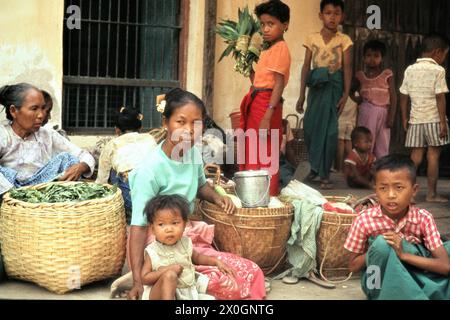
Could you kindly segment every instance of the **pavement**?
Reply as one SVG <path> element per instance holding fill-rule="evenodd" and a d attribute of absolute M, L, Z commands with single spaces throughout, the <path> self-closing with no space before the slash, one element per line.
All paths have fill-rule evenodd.
<path fill-rule="evenodd" d="M 285 284 L 280 280 L 271 280 L 271 289 L 267 296 L 267 300 L 362 300 L 366 299 L 364 294 L 360 288 L 360 280 L 357 276 L 339 285 L 338 283 L 334 289 L 327 289 L 319 286 L 305 279 L 301 279 L 297 284 Z M 63 295 L 58 295 L 51 292 L 34 284 L 26 282 L 14 280 L 8 280 L 0 283 L 0 299 L 45 299 L 52 300 L 56 299 L 61 300 L 106 300 L 110 299 L 110 285 L 114 279 L 110 279 L 84 286 L 83 288 Z M 429 203 L 425 202 L 426 188 L 426 177 L 419 177 L 418 182 L 420 186 L 420 190 L 416 200 L 418 206 L 426 209 L 434 215 L 437 225 L 442 235 L 450 239 L 450 204 L 445 204 Z M 323 191 L 323 195 L 342 196 L 346 196 L 351 194 L 359 198 L 372 193 L 370 190 L 352 189 L 348 188 L 345 183 L 342 175 L 334 173 L 331 177 L 335 188 L 332 190 Z M 439 179 L 438 188 L 441 195 L 450 198 L 450 179 L 446 178 Z M 311 186 L 318 187 L 314 182 Z"/>

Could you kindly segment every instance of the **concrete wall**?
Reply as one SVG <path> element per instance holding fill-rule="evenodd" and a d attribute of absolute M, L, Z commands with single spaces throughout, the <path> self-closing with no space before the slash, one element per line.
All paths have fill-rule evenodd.
<path fill-rule="evenodd" d="M 62 66 L 63 53 L 62 48 L 62 39 L 64 11 L 64 1 L 60 0 L 0 0 L 0 86 L 22 82 L 28 82 L 48 91 L 54 98 L 54 105 L 51 122 L 57 124 L 61 124 L 62 78 L 63 73 Z M 0 119 L 4 119 L 6 114 L 2 113 Z"/>
<path fill-rule="evenodd" d="M 295 112 L 295 105 L 299 96 L 300 86 L 300 71 L 303 64 L 305 51 L 303 45 L 304 40 L 308 34 L 320 30 L 322 25 L 318 17 L 320 0 L 283 0 L 291 8 L 291 18 L 289 30 L 285 35 L 285 39 L 289 47 L 292 58 L 290 81 L 282 96 L 285 98 L 284 111 L 284 115 Z M 250 85 L 250 81 L 232 70 L 234 62 L 232 58 L 226 58 L 219 63 L 216 62 L 214 85 L 214 119 L 222 128 L 231 128 L 231 123 L 228 115 L 234 110 L 238 110 L 242 98 L 248 92 Z M 238 8 L 244 8 L 246 4 L 253 12 L 254 6 L 262 1 L 256 0 L 218 0 L 218 20 L 223 19 L 228 19 L 237 20 L 237 12 Z M 226 47 L 226 45 L 218 35 L 216 38 L 216 58 L 218 59 Z"/>

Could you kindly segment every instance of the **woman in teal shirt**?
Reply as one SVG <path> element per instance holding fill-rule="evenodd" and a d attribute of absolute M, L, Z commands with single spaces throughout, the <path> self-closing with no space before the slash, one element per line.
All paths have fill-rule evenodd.
<path fill-rule="evenodd" d="M 148 232 L 147 227 L 147 220 L 144 212 L 144 208 L 147 202 L 156 195 L 162 195 L 179 194 L 185 197 L 191 204 L 191 213 L 193 209 L 193 201 L 197 197 L 219 205 L 225 212 L 230 214 L 234 212 L 235 208 L 230 198 L 218 195 L 206 182 L 201 154 L 193 145 L 201 135 L 203 119 L 206 115 L 206 109 L 202 101 L 192 93 L 177 88 L 172 90 L 166 95 L 166 99 L 160 106 L 159 111 L 163 113 L 163 125 L 167 133 L 167 137 L 144 162 L 140 167 L 130 172 L 129 176 L 132 204 L 132 214 L 129 251 L 131 269 L 133 276 L 133 288 L 128 294 L 129 299 L 138 299 L 142 296 L 143 288 L 141 277 L 141 271 Z"/>

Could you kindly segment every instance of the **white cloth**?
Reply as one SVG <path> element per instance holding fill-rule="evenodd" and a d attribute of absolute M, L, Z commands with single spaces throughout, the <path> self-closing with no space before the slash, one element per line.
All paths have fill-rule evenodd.
<path fill-rule="evenodd" d="M 440 122 L 439 114 L 437 106 L 436 95 L 449 92 L 446 81 L 446 73 L 444 68 L 436 63 L 432 58 L 422 58 L 417 60 L 417 62 L 406 69 L 402 86 L 400 88 L 400 92 L 405 95 L 409 95 L 411 100 L 411 110 L 409 124 L 431 123 Z"/>
<path fill-rule="evenodd" d="M 148 157 L 153 150 L 157 145 L 155 139 L 148 133 L 140 134 L 136 132 L 131 132 L 112 139 L 103 149 L 100 155 L 98 173 L 96 183 L 108 183 L 108 181 L 111 169 L 114 169 L 117 173 L 121 173 L 129 171 L 139 166 L 146 157 Z"/>
<path fill-rule="evenodd" d="M 5 125 L 0 125 L 0 165 L 18 171 L 17 179 L 21 181 L 28 179 L 40 169 L 46 165 L 51 159 L 62 152 L 66 152 L 71 154 L 89 166 L 90 172 L 84 176 L 87 178 L 91 176 L 94 171 L 95 165 L 95 160 L 88 152 L 83 150 L 69 141 L 54 130 L 42 127 L 36 132 L 23 139 L 14 132 L 10 124 Z M 0 173 L 0 189 L 7 188 L 8 190 L 12 187 L 9 183 L 5 185 L 4 177 Z"/>
<path fill-rule="evenodd" d="M 204 134 L 202 141 L 202 150 L 201 148 L 203 162 L 206 164 L 223 164 L 224 158 L 224 151 L 225 145 L 222 140 L 218 137 L 212 134 Z"/>

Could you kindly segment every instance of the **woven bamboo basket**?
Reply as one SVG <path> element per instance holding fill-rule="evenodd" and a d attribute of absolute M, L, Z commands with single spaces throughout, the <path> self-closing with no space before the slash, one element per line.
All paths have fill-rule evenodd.
<path fill-rule="evenodd" d="M 333 283 L 341 283 L 350 279 L 352 275 L 348 268 L 348 265 L 350 253 L 344 247 L 345 242 L 352 223 L 358 214 L 346 214 L 333 212 L 324 210 L 320 227 L 316 237 L 317 250 L 316 259 L 319 273 L 323 280 Z M 345 197 L 326 197 L 328 201 L 335 202 L 341 202 L 345 200 Z"/>
<path fill-rule="evenodd" d="M 5 194 L 0 213 L 0 239 L 5 269 L 9 277 L 30 281 L 58 294 L 63 294 L 86 284 L 120 275 L 125 258 L 126 242 L 126 226 L 123 199 L 119 187 L 114 195 L 103 198 L 80 202 L 50 203 L 33 204 L 17 200 L 10 197 L 9 193 Z M 30 188 L 43 188 L 48 184 L 41 184 Z M 66 182 L 62 184 L 74 184 L 79 182 Z"/>
<path fill-rule="evenodd" d="M 235 194 L 235 187 L 230 185 L 226 184 L 226 178 L 224 179 L 221 174 L 221 169 L 219 165 L 213 164 L 206 164 L 204 168 L 206 178 L 211 178 L 213 181 L 213 187 L 217 185 L 223 187 L 226 192 L 230 194 Z"/>
<path fill-rule="evenodd" d="M 265 274 L 269 274 L 277 270 L 284 263 L 286 256 L 286 244 L 289 237 L 294 212 L 291 203 L 282 208 L 247 208 L 237 209 L 236 214 L 228 215 L 215 205 L 205 201 L 200 202 L 200 211 L 202 212 L 204 221 L 215 226 L 214 238 L 215 244 L 219 250 L 236 254 L 242 257 L 249 259 L 258 264 Z"/>
<path fill-rule="evenodd" d="M 290 114 L 285 117 L 286 121 L 290 117 L 296 118 L 295 127 L 291 128 L 294 138 L 294 140 L 285 147 L 292 148 L 295 155 L 295 166 L 298 166 L 300 162 L 309 160 L 309 158 L 304 138 L 304 130 L 301 126 L 303 121 L 303 117 L 300 121 L 299 118 L 296 114 Z"/>

